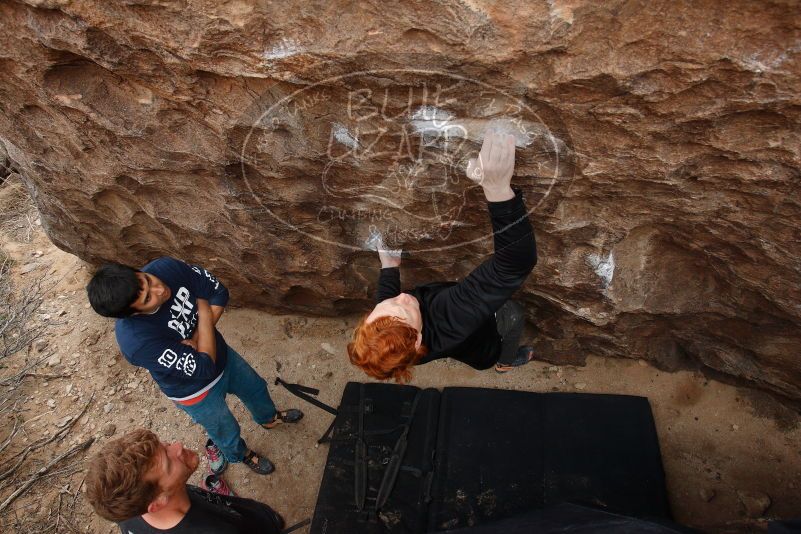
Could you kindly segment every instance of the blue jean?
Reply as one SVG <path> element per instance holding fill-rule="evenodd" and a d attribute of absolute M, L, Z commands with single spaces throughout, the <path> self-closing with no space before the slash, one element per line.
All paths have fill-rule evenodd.
<path fill-rule="evenodd" d="M 240 427 L 226 403 L 225 398 L 228 393 L 236 395 L 244 404 L 250 412 L 255 422 L 261 425 L 272 421 L 276 414 L 276 408 L 269 394 L 266 381 L 234 350 L 228 346 L 227 361 L 223 376 L 202 401 L 190 406 L 176 404 L 188 414 L 194 421 L 205 429 L 209 437 L 220 449 L 228 461 L 232 463 L 242 462 L 248 449 L 240 433 Z"/>

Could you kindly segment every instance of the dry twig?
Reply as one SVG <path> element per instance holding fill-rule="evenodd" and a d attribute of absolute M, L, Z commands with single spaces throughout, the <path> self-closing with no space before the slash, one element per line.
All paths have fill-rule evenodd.
<path fill-rule="evenodd" d="M 51 351 L 35 359 L 26 363 L 24 367 L 11 376 L 7 376 L 0 379 L 0 386 L 9 386 L 12 390 L 16 388 L 26 376 L 35 375 L 30 371 L 53 355 L 54 353 Z"/>
<path fill-rule="evenodd" d="M 7 169 L 11 171 L 0 182 L 1 187 L 0 194 L 0 227 L 7 234 L 24 243 L 29 243 L 34 235 L 39 215 L 22 176 L 12 169 Z M 0 169 L 0 175 L 4 174 Z"/>
<path fill-rule="evenodd" d="M 82 450 L 86 449 L 93 443 L 95 438 L 93 437 L 75 446 L 55 458 L 45 466 L 40 469 L 30 478 L 16 490 L 4 501 L 0 505 L 0 514 L 17 498 L 25 492 L 38 480 L 47 474 L 48 471 L 64 459 Z"/>
<path fill-rule="evenodd" d="M 8 447 L 12 441 L 18 430 L 19 422 L 19 418 L 15 417 L 14 420 L 14 425 L 10 433 L 8 438 L 0 446 L 0 454 Z"/>
<path fill-rule="evenodd" d="M 34 321 L 34 314 L 41 308 L 47 288 L 42 277 L 36 277 L 27 286 L 19 291 L 14 291 L 11 279 L 11 263 L 10 259 L 4 259 L 0 264 L 0 361 L 12 355 L 29 346 L 43 334 L 47 328 L 47 323 Z"/>
<path fill-rule="evenodd" d="M 33 443 L 11 458 L 13 458 L 20 455 L 20 459 L 9 469 L 0 475 L 0 481 L 4 480 L 14 474 L 30 453 L 47 445 L 58 439 L 59 440 L 66 436 L 66 435 L 80 418 L 84 415 L 92 401 L 94 396 L 94 393 L 84 406 L 78 415 L 72 418 L 70 422 L 47 439 L 43 438 Z"/>

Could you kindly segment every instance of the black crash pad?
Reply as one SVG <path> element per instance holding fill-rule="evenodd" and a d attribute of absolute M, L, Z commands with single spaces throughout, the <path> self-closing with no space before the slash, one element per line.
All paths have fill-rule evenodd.
<path fill-rule="evenodd" d="M 636 518 L 666 519 L 670 517 L 658 442 L 650 407 L 646 398 L 615 395 L 540 393 L 474 388 L 419 389 L 411 386 L 348 383 L 342 397 L 310 532 L 318 533 L 408 534 L 445 531 L 488 524 L 566 502 Z M 409 427 L 401 465 L 385 503 L 377 510 L 376 499 L 406 422 Z M 364 462 L 356 461 L 360 406 L 364 406 L 361 438 L 367 453 Z M 365 494 L 359 511 L 356 494 Z M 355 481 L 364 472 L 362 490 Z"/>
<path fill-rule="evenodd" d="M 448 530 L 446 534 L 573 534 L 692 534 L 696 531 L 662 519 L 648 520 L 623 516 L 568 503 L 563 503 L 498 521 L 482 524 L 478 526 L 455 530 Z"/>

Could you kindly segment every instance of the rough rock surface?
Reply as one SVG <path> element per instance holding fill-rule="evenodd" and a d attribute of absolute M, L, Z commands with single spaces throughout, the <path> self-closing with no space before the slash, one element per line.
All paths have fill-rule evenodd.
<path fill-rule="evenodd" d="M 751 518 L 757 518 L 762 517 L 769 508 L 771 504 L 771 498 L 766 494 L 759 492 L 738 491 L 737 494 L 746 511 L 747 516 Z"/>
<path fill-rule="evenodd" d="M 366 310 L 373 290 L 378 261 L 363 245 L 373 230 L 410 251 L 404 283 L 461 278 L 491 250 L 485 211 L 478 190 L 463 178 L 462 168 L 488 125 L 506 129 L 518 137 L 517 184 L 524 190 L 538 237 L 540 262 L 522 293 L 542 357 L 563 361 L 591 354 L 645 358 L 669 369 L 692 364 L 801 400 L 801 243 L 801 131 L 801 22 L 796 1 L 592 2 L 588 0 L 389 2 L 128 0 L 124 2 L 45 0 L 23 2 L 0 0 L 0 141 L 34 190 L 47 232 L 57 245 L 95 263 L 110 259 L 136 264 L 165 253 L 207 265 L 228 282 L 238 303 L 323 315 Z"/>

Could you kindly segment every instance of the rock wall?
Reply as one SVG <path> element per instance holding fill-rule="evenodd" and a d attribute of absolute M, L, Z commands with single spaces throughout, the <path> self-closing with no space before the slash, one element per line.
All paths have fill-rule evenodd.
<path fill-rule="evenodd" d="M 539 264 L 522 292 L 543 358 L 578 361 L 588 354 L 644 358 L 666 368 L 695 365 L 801 400 L 801 244 L 801 127 L 801 23 L 797 1 L 700 1 L 684 2 L 557 0 L 502 2 L 459 0 L 385 2 L 128 0 L 121 2 L 70 0 L 0 1 L 0 140 L 35 190 L 44 225 L 55 244 L 89 261 L 115 260 L 135 264 L 166 253 L 209 266 L 231 286 L 237 303 L 319 315 L 368 310 L 379 265 L 363 243 L 374 232 L 411 252 L 404 271 L 405 284 L 462 277 L 490 253 L 492 241 L 480 192 L 463 178 L 464 163 L 477 149 L 487 126 L 514 132 L 518 146 L 517 185 L 524 190 L 539 242 Z"/>

